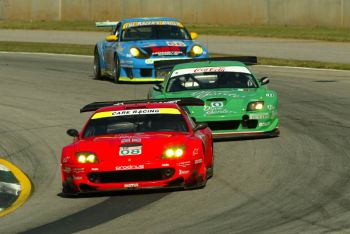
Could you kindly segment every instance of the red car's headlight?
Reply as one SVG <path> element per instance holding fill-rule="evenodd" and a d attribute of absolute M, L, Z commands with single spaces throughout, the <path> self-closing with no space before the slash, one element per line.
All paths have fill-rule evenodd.
<path fill-rule="evenodd" d="M 98 158 L 97 157 L 94 153 L 84 152 L 78 152 L 77 154 L 76 152 L 76 157 L 78 162 L 81 163 L 96 163 L 98 162 Z"/>

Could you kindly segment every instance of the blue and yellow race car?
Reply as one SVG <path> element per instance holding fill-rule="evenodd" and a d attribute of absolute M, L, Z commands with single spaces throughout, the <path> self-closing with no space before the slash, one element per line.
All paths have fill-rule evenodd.
<path fill-rule="evenodd" d="M 132 82 L 141 82 L 164 81 L 165 74 L 156 73 L 153 65 L 154 61 L 192 58 L 207 58 L 209 55 L 207 49 L 202 45 L 195 41 L 197 34 L 193 32 L 189 33 L 183 25 L 177 19 L 173 18 L 153 17 L 155 18 L 133 18 L 125 19 L 119 22 L 97 22 L 96 27 L 112 27 L 112 34 L 96 44 L 94 52 L 94 79 L 100 79 L 104 76 L 113 78 L 115 84 L 121 81 Z"/>

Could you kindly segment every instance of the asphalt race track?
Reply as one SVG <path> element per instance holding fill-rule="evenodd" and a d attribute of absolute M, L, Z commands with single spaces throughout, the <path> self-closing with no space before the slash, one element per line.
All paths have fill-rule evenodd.
<path fill-rule="evenodd" d="M 261 76 L 269 76 L 271 80 L 270 87 L 278 90 L 280 98 L 281 137 L 269 139 L 215 142 L 215 174 L 204 189 L 178 192 L 118 193 L 78 198 L 60 198 L 60 179 L 59 160 L 61 148 L 72 140 L 65 134 L 66 128 L 80 128 L 90 113 L 80 114 L 78 109 L 89 102 L 109 100 L 144 98 L 150 85 L 134 85 L 130 84 L 116 85 L 109 81 L 96 81 L 92 79 L 92 57 L 0 53 L 0 155 L 18 166 L 26 173 L 33 183 L 33 194 L 25 204 L 14 212 L 0 219 L 0 233 L 110 233 L 322 233 L 350 233 L 350 72 L 255 66 L 254 70 Z"/>

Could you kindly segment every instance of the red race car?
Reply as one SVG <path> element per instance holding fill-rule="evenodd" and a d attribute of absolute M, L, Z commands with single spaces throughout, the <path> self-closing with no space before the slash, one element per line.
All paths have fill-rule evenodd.
<path fill-rule="evenodd" d="M 63 194 L 78 194 L 87 192 L 136 189 L 171 188 L 193 188 L 204 187 L 208 178 L 213 175 L 213 152 L 212 135 L 210 129 L 203 123 L 196 125 L 188 115 L 184 106 L 199 105 L 204 105 L 203 100 L 192 98 L 170 99 L 100 102 L 89 104 L 82 108 L 80 112 L 95 111 L 90 118 L 80 133 L 74 129 L 67 130 L 68 135 L 74 137 L 74 142 L 63 148 L 61 162 Z"/>

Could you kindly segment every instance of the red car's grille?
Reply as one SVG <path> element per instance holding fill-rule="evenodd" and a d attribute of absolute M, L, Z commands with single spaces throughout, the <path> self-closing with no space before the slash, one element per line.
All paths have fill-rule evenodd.
<path fill-rule="evenodd" d="M 153 181 L 165 180 L 170 178 L 174 175 L 175 171 L 173 168 L 160 168 L 159 169 L 155 169 L 133 170 L 118 171 L 108 172 L 92 172 L 87 174 L 89 181 L 93 183 L 107 183 L 130 182 Z"/>

